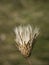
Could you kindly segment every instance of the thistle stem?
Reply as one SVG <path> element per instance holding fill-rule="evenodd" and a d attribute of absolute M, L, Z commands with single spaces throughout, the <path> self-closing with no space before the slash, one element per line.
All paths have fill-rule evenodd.
<path fill-rule="evenodd" d="M 32 65 L 32 63 L 30 59 L 31 58 L 24 58 L 28 61 L 25 62 L 28 62 L 29 65 Z"/>

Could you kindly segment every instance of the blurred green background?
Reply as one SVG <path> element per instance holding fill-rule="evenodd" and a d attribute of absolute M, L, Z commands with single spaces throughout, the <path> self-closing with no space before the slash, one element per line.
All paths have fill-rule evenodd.
<path fill-rule="evenodd" d="M 31 24 L 29 25 L 36 27 L 34 26 L 38 26 L 40 29 L 40 34 L 35 45 L 34 46 L 33 51 L 32 49 L 32 54 L 30 58 L 30 60 L 31 60 L 33 65 L 49 65 L 49 0 L 0 0 L 0 65 L 28 65 L 28 64 L 22 55 L 20 54 L 15 45 L 15 40 L 14 42 L 15 37 L 14 30 L 15 26 L 22 25 L 20 24 L 24 25 Z"/>

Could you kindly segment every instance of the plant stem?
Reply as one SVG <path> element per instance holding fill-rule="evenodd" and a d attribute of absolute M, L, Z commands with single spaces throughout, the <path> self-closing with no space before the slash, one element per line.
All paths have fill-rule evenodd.
<path fill-rule="evenodd" d="M 28 61 L 25 62 L 28 62 L 29 65 L 32 65 L 32 63 L 30 59 L 31 58 L 24 58 Z"/>

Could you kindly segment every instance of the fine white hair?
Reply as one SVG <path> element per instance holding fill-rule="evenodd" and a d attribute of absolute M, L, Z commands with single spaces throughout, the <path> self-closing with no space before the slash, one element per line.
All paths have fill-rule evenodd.
<path fill-rule="evenodd" d="M 32 42 L 34 38 L 35 39 L 38 37 L 39 33 L 39 28 L 35 27 L 33 30 L 33 27 L 30 26 L 32 25 L 22 26 L 21 25 L 17 27 L 14 29 L 14 31 L 16 35 L 16 39 L 15 40 L 17 44 L 21 44 L 21 45 L 25 43 L 26 44 L 28 44 L 29 40 L 31 45 Z"/>

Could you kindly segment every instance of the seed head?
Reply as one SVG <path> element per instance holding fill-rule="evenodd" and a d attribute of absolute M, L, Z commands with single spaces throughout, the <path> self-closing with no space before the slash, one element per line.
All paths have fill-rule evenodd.
<path fill-rule="evenodd" d="M 14 31 L 16 35 L 15 42 L 16 40 L 16 46 L 19 50 L 23 56 L 28 57 L 30 54 L 34 43 L 34 39 L 35 41 L 39 34 L 39 28 L 35 27 L 35 29 L 32 28 L 31 25 L 26 25 L 28 26 L 19 26 L 14 29 Z"/>

